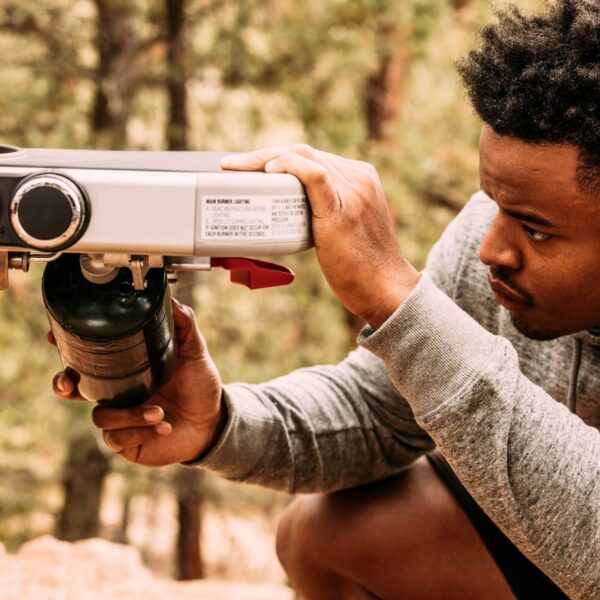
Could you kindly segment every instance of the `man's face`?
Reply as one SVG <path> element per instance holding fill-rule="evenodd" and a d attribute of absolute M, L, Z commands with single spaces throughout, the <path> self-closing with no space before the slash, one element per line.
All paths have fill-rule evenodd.
<path fill-rule="evenodd" d="M 490 267 L 489 280 L 497 301 L 510 311 L 512 322 L 522 334 L 535 339 L 549 339 L 600 325 L 600 197 L 580 190 L 577 180 L 578 149 L 569 145 L 543 144 L 529 144 L 514 138 L 496 135 L 489 127 L 484 127 L 480 141 L 480 173 L 482 190 L 498 205 L 498 212 L 480 246 L 480 260 Z"/>

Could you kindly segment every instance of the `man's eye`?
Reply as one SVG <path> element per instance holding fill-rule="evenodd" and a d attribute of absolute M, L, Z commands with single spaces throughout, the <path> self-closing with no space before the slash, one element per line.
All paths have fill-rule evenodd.
<path fill-rule="evenodd" d="M 523 229 L 527 234 L 529 238 L 536 242 L 541 242 L 546 241 L 554 237 L 550 234 L 549 234 L 533 229 L 523 224 Z"/>

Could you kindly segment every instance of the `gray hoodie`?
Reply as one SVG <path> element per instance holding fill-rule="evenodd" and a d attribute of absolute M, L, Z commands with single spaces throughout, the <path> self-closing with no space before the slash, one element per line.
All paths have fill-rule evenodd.
<path fill-rule="evenodd" d="M 225 477 L 294 492 L 327 491 L 362 484 L 395 473 L 437 445 L 471 495 L 516 545 L 572 598 L 600 599 L 600 339 L 587 332 L 543 342 L 531 341 L 514 330 L 507 311 L 496 303 L 487 282 L 487 269 L 478 261 L 478 247 L 497 208 L 483 193 L 477 193 L 447 229 L 432 250 L 420 282 L 408 299 L 376 332 L 367 327 L 359 336 L 360 347 L 339 364 L 303 369 L 261 385 L 227 385 L 225 396 L 229 417 L 225 431 L 211 452 L 197 463 Z"/>

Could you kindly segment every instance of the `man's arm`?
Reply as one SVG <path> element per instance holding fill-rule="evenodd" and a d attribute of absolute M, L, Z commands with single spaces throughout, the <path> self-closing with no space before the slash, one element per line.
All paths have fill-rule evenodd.
<path fill-rule="evenodd" d="M 415 423 L 411 409 L 392 384 L 382 362 L 365 349 L 358 349 L 339 364 L 302 369 L 261 385 L 233 384 L 225 387 L 225 399 L 229 416 L 227 426 L 216 446 L 205 456 L 194 463 L 229 479 L 255 483 L 291 492 L 329 491 L 367 483 L 395 473 L 435 446 L 429 436 Z"/>
<path fill-rule="evenodd" d="M 178 357 L 178 368 L 171 380 L 143 405 L 130 408 L 95 407 L 92 414 L 94 422 L 102 431 L 107 446 L 129 461 L 148 466 L 160 466 L 180 462 L 206 467 L 230 479 L 256 483 L 281 490 L 314 492 L 339 489 L 365 483 L 394 473 L 434 447 L 431 439 L 415 422 L 411 410 L 391 382 L 382 362 L 364 348 L 353 352 L 340 364 L 302 369 L 263 385 L 234 384 L 222 388 L 219 375 L 197 326 L 192 310 L 175 302 L 173 308 Z M 54 390 L 62 398 L 78 399 L 76 386 L 66 373 L 55 376 Z"/>

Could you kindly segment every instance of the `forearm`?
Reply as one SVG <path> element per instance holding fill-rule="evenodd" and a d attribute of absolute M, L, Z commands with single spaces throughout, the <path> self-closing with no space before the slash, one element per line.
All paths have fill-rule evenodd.
<path fill-rule="evenodd" d="M 229 416 L 225 430 L 213 450 L 197 464 L 230 479 L 254 483 L 290 492 L 308 492 L 329 491 L 363 484 L 396 472 L 433 447 L 431 439 L 416 425 L 410 409 L 391 383 L 381 362 L 368 352 L 360 350 L 338 365 L 302 369 L 268 383 L 259 385 L 234 384 L 226 386 L 225 399 Z"/>
<path fill-rule="evenodd" d="M 417 420 L 432 437 L 465 486 L 484 509 L 530 559 L 534 561 L 572 597 L 597 598 L 600 581 L 600 435 L 521 374 L 516 353 L 506 340 L 488 333 L 425 279 L 400 310 L 377 331 L 363 338 L 363 344 L 383 359 L 396 386 L 411 404 Z"/>

